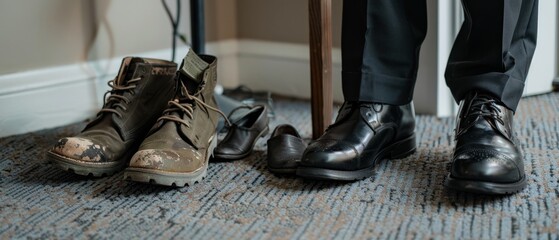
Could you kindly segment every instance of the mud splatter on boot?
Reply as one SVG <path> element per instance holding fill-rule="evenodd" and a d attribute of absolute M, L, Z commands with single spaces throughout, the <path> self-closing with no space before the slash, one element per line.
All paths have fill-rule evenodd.
<path fill-rule="evenodd" d="M 210 156 L 216 144 L 216 127 L 220 112 L 217 108 L 213 93 L 217 80 L 216 70 L 217 62 L 216 57 L 205 55 L 197 55 L 191 51 L 185 57 L 177 74 L 180 90 L 174 100 L 169 102 L 168 106 L 149 136 L 143 141 L 138 151 L 132 158 L 129 166 L 124 172 L 125 179 L 141 182 L 146 182 L 169 186 L 185 186 L 201 181 L 206 175 Z"/>
<path fill-rule="evenodd" d="M 154 59 L 128 57 L 123 59 L 120 70 L 116 78 L 107 83 L 111 88 L 105 96 L 103 107 L 99 112 L 94 120 L 90 122 L 82 132 L 74 137 L 61 138 L 47 154 L 50 160 L 63 169 L 81 175 L 103 176 L 113 174 L 126 166 L 129 159 L 155 122 L 165 108 L 168 101 L 174 97 L 176 84 L 174 79 L 174 75 L 177 67 L 175 63 Z"/>

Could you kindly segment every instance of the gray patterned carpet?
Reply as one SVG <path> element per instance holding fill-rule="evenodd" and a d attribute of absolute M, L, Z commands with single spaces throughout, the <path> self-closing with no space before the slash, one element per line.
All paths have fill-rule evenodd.
<path fill-rule="evenodd" d="M 512 239 L 557 239 L 559 235 L 559 165 L 557 161 L 559 154 L 559 93 L 524 98 L 517 113 L 516 128 L 522 143 L 529 182 L 527 189 L 515 195 L 500 197 L 464 194 L 445 189 L 442 184 L 447 174 L 448 161 L 452 151 L 452 139 L 453 119 L 417 116 L 419 150 L 409 158 L 385 162 L 378 167 L 376 178 L 350 183 L 319 182 L 272 175 L 265 168 L 265 141 L 260 141 L 254 154 L 247 159 L 235 162 L 210 164 L 208 178 L 200 184 L 180 189 L 166 188 L 123 181 L 121 174 L 105 178 L 92 179 L 73 175 L 57 169 L 45 161 L 45 151 L 52 146 L 59 137 L 73 135 L 83 128 L 83 123 L 0 139 L 0 239 L 21 238 L 41 238 L 150 239 L 154 238 L 221 239 L 301 238 L 306 239 L 356 239 L 371 238 L 394 239 Z M 310 119 L 308 102 L 285 100 L 275 102 L 277 116 L 273 124 L 288 122 L 297 126 L 306 137 L 310 136 Z"/>

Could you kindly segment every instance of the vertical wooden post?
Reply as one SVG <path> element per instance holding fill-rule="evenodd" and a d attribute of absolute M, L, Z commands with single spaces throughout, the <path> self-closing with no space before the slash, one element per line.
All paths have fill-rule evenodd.
<path fill-rule="evenodd" d="M 331 123 L 333 98 L 332 93 L 332 59 L 331 55 L 332 43 L 331 10 L 331 0 L 309 0 L 310 57 L 311 79 L 311 99 L 312 117 L 313 139 L 320 137 L 327 127 Z"/>

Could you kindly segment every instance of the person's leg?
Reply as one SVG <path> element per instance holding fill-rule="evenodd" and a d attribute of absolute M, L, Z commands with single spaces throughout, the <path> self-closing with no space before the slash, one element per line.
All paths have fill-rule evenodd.
<path fill-rule="evenodd" d="M 525 81 L 536 44 L 538 0 L 496 0 L 492 1 L 470 0 L 463 0 L 466 18 L 453 48 L 446 71 L 447 82 L 456 100 L 460 102 L 460 108 L 457 119 L 455 136 L 456 144 L 449 176 L 444 184 L 457 190 L 491 194 L 506 194 L 520 191 L 527 185 L 522 155 L 513 131 L 513 116 L 523 91 Z"/>
<path fill-rule="evenodd" d="M 465 20 L 457 37 L 450 55 L 445 75 L 447 80 L 447 84 L 451 90 L 457 102 L 465 98 L 467 94 L 473 90 L 481 90 L 496 96 L 511 110 L 515 110 L 522 94 L 527 73 L 535 50 L 537 33 L 537 16 L 538 0 L 494 0 L 490 1 L 474 0 L 463 0 Z"/>
<path fill-rule="evenodd" d="M 345 101 L 360 101 L 384 103 L 394 105 L 400 105 L 408 103 L 412 100 L 412 96 L 417 73 L 420 46 L 425 37 L 427 29 L 426 4 L 425 0 L 355 0 L 343 2 L 342 37 L 342 85 Z"/>
<path fill-rule="evenodd" d="M 297 170 L 297 175 L 312 178 L 339 180 L 355 180 L 371 176 L 376 163 L 385 158 L 397 158 L 404 157 L 414 152 L 416 147 L 414 131 L 415 124 L 413 109 L 411 102 L 417 71 L 420 46 L 426 34 L 426 4 L 424 0 L 346 0 L 343 7 L 342 40 L 342 83 L 345 102 L 339 112 L 336 120 L 319 139 L 310 144 L 303 155 Z"/>

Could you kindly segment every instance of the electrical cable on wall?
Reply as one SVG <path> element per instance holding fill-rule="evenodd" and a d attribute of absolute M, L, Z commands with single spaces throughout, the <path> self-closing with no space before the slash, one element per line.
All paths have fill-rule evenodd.
<path fill-rule="evenodd" d="M 178 38 L 185 44 L 189 44 L 187 40 L 185 35 L 178 32 L 178 28 L 180 21 L 181 11 L 181 7 L 180 0 L 176 0 L 176 16 L 174 19 L 171 13 L 170 9 L 165 0 L 161 0 L 161 1 L 168 16 L 170 20 L 172 27 L 172 56 L 171 61 L 174 61 L 176 53 L 176 39 Z"/>

